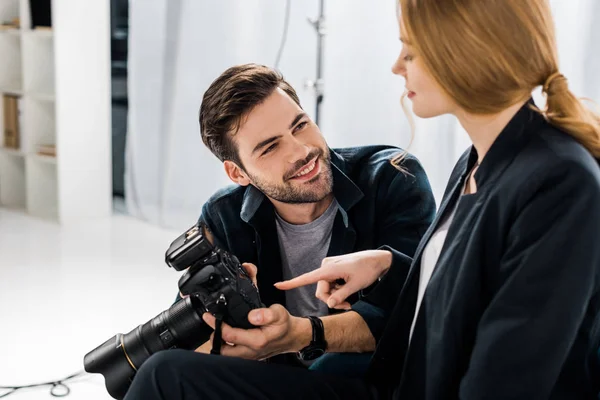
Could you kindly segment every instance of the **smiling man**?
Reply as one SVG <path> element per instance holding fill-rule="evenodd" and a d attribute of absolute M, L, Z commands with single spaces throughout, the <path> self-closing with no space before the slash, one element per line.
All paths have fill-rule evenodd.
<path fill-rule="evenodd" d="M 389 146 L 370 146 L 331 150 L 318 127 L 303 110 L 295 90 L 276 71 L 264 66 L 248 64 L 230 68 L 214 81 L 204 96 L 200 111 L 200 125 L 203 142 L 223 163 L 226 174 L 236 185 L 220 190 L 203 206 L 200 222 L 211 232 L 216 245 L 236 255 L 241 261 L 254 264 L 258 272 L 257 279 L 262 301 L 268 306 L 276 303 L 284 305 L 291 315 L 299 317 L 322 316 L 338 311 L 315 298 L 316 285 L 283 292 L 276 289 L 273 284 L 319 268 L 324 258 L 389 245 L 409 256 L 413 255 L 422 236 L 432 221 L 435 211 L 435 203 L 426 174 L 416 159 L 406 153 L 401 170 L 392 165 L 392 158 L 403 153 L 401 149 Z M 362 306 L 355 309 L 364 319 L 377 318 L 377 313 L 366 309 Z M 321 351 L 310 348 L 298 355 L 306 361 Z M 287 355 L 286 363 L 297 359 L 295 355 Z"/>

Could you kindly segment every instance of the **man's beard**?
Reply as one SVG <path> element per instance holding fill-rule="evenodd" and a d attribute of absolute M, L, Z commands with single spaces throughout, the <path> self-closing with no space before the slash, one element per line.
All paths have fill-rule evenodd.
<path fill-rule="evenodd" d="M 287 178 L 282 184 L 272 184 L 264 182 L 260 178 L 248 174 L 252 181 L 253 185 L 267 196 L 282 203 L 294 204 L 311 203 L 319 202 L 327 197 L 332 192 L 333 186 L 333 180 L 330 162 L 330 155 L 319 149 L 310 153 L 307 158 L 297 163 L 292 171 L 296 171 L 312 159 L 318 157 L 321 168 L 320 174 L 312 179 L 320 182 L 314 184 L 313 180 L 295 184 Z"/>

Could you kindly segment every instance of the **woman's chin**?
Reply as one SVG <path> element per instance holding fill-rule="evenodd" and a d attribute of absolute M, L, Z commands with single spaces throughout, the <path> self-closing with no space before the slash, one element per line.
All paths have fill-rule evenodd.
<path fill-rule="evenodd" d="M 430 108 L 432 107 L 427 107 L 420 104 L 415 104 L 413 101 L 413 105 L 412 110 L 414 115 L 422 119 L 426 119 L 436 117 L 441 115 L 444 113 L 437 112 L 437 110 Z"/>

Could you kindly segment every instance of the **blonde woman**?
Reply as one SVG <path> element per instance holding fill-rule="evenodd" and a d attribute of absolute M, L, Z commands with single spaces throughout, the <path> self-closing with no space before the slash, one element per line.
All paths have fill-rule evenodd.
<path fill-rule="evenodd" d="M 283 290 L 319 281 L 316 295 L 331 307 L 347 307 L 344 301 L 349 294 L 370 287 L 363 301 L 352 307 L 363 307 L 362 313 L 350 312 L 322 318 L 321 328 L 306 319 L 292 317 L 280 306 L 252 311 L 248 319 L 260 328 L 247 331 L 225 327 L 222 338 L 234 346 L 225 346 L 224 355 L 258 359 L 274 354 L 324 347 L 327 352 L 375 352 L 364 380 L 352 380 L 322 373 L 285 368 L 258 362 L 175 351 L 158 353 L 143 366 L 131 388 L 129 399 L 279 398 L 344 399 L 370 398 L 419 399 L 597 399 L 600 382 L 597 354 L 600 343 L 600 170 L 597 159 L 600 155 L 600 120 L 570 92 L 566 78 L 559 71 L 552 16 L 547 0 L 400 0 L 400 37 L 405 45 L 392 71 L 405 79 L 414 114 L 426 118 L 450 113 L 456 116 L 474 143 L 458 162 L 452 174 L 437 217 L 421 243 L 406 278 L 407 257 L 389 248 L 326 259 L 319 270 L 276 286 Z M 542 85 L 548 104 L 542 111 L 531 100 L 531 92 Z M 373 318 L 364 318 L 364 308 L 372 307 Z M 342 277 L 344 285 L 333 283 Z"/>

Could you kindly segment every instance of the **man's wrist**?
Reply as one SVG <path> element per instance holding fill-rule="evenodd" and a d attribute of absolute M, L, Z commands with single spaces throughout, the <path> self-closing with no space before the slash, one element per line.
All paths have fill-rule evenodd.
<path fill-rule="evenodd" d="M 309 345 L 312 339 L 312 324 L 308 318 L 298 317 L 293 317 L 293 322 L 292 335 L 293 339 L 291 345 L 290 352 L 298 352 L 304 348 Z"/>

